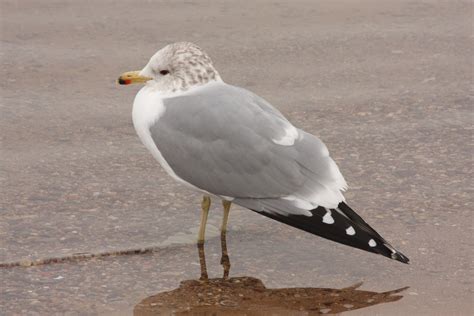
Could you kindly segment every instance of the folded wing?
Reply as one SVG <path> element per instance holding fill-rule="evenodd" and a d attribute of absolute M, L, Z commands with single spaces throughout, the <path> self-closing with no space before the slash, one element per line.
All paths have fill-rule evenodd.
<path fill-rule="evenodd" d="M 336 207 L 343 199 L 341 192 L 346 184 L 336 165 L 330 156 L 326 147 L 318 138 L 295 128 L 284 118 L 282 114 L 263 99 L 248 91 L 224 84 L 211 86 L 191 94 L 163 100 L 166 109 L 162 117 L 150 127 L 152 138 L 166 161 L 177 175 L 184 180 L 201 189 L 216 195 L 238 198 L 286 198 L 296 206 L 305 206 L 300 209 L 296 207 L 295 212 L 309 210 L 317 206 Z"/>

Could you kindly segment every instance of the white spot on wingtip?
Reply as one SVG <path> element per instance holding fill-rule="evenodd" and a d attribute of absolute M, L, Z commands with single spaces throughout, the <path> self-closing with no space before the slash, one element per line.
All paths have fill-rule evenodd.
<path fill-rule="evenodd" d="M 370 239 L 368 243 L 370 247 L 375 247 L 377 244 L 374 239 Z"/>
<path fill-rule="evenodd" d="M 351 226 L 349 226 L 346 230 L 346 234 L 351 236 L 355 235 L 356 232 L 355 231 L 353 227 Z"/>
<path fill-rule="evenodd" d="M 323 217 L 322 222 L 328 224 L 333 224 L 335 222 L 334 219 L 331 214 L 332 214 L 330 210 L 327 210 L 326 214 Z"/>

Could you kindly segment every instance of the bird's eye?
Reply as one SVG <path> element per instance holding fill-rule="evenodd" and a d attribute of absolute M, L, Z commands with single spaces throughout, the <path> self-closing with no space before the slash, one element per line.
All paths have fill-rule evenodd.
<path fill-rule="evenodd" d="M 167 70 L 161 70 L 160 73 L 161 75 L 165 75 L 169 74 L 169 71 Z"/>

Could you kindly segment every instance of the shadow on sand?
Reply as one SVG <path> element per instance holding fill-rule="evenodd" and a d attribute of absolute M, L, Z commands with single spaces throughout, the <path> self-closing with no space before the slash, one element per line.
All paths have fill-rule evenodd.
<path fill-rule="evenodd" d="M 230 267 L 230 262 L 227 253 L 225 234 L 221 236 L 222 250 L 222 258 L 221 263 L 225 269 L 223 278 L 208 279 L 203 244 L 198 244 L 199 256 L 201 267 L 201 278 L 197 280 L 190 280 L 182 281 L 179 287 L 174 290 L 160 293 L 146 298 L 136 305 L 134 309 L 134 315 L 271 315 L 307 315 L 336 314 L 379 304 L 398 301 L 403 297 L 396 294 L 406 289 L 407 287 L 381 293 L 357 290 L 363 283 L 356 284 L 350 287 L 339 289 L 317 288 L 291 288 L 267 289 L 261 280 L 248 276 L 228 278 Z"/>

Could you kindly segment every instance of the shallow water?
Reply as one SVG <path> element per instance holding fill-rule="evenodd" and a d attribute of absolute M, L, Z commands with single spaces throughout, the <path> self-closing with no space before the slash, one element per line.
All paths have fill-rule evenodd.
<path fill-rule="evenodd" d="M 200 243 L 198 247 L 201 275 L 199 279 L 182 281 L 177 289 L 155 294 L 143 300 L 134 307 L 133 315 L 155 315 L 159 314 L 188 315 L 307 315 L 336 314 L 379 304 L 398 301 L 403 297 L 397 294 L 404 291 L 407 287 L 381 293 L 358 290 L 362 283 L 358 283 L 342 289 L 314 288 L 284 288 L 272 289 L 266 288 L 261 280 L 246 276 L 229 278 L 231 264 L 228 256 L 225 237 L 225 233 L 221 238 L 223 275 L 221 278 L 213 278 L 209 279 L 206 264 L 204 245 Z"/>
<path fill-rule="evenodd" d="M 210 315 L 214 314 L 225 315 L 306 315 L 338 314 L 379 304 L 397 301 L 403 297 L 397 294 L 401 289 L 381 293 L 357 290 L 358 284 L 351 287 L 340 289 L 314 288 L 292 288 L 270 289 L 266 288 L 261 280 L 250 277 L 237 277 L 228 279 L 219 278 L 211 279 L 206 282 L 199 280 L 191 280 L 183 281 L 177 289 L 156 294 L 145 299 L 135 306 L 133 314 L 138 315 L 174 314 L 179 315 Z"/>
<path fill-rule="evenodd" d="M 333 305 L 323 293 L 348 293 L 341 289 L 363 282 L 359 288 L 350 290 L 342 305 L 362 308 L 343 312 L 355 315 L 452 315 L 473 314 L 472 148 L 468 140 L 472 138 L 472 3 L 468 1 L 362 1 L 298 2 L 254 1 L 236 4 L 213 2 L 132 2 L 104 0 L 92 3 L 73 1 L 0 1 L 1 26 L 0 191 L 0 310 L 6 315 L 29 314 L 133 314 L 155 298 L 210 286 L 198 282 L 201 262 L 195 245 L 201 196 L 172 181 L 140 143 L 131 123 L 131 105 L 138 87 L 118 87 L 114 81 L 122 71 L 140 69 L 157 49 L 170 42 L 186 39 L 195 42 L 208 51 L 225 81 L 248 88 L 275 104 L 296 126 L 322 137 L 349 184 L 346 200 L 374 228 L 412 261 L 407 265 L 318 238 L 235 206 L 231 210 L 227 246 L 231 264 L 229 279 L 252 283 L 243 290 L 254 299 L 256 287 L 265 298 L 255 300 L 279 308 L 324 310 L 317 299 Z M 219 201 L 213 201 L 207 232 L 206 254 L 208 275 L 217 290 L 230 284 L 229 294 L 238 292 L 231 281 L 221 281 L 219 228 L 222 212 Z M 369 296 L 408 287 L 405 291 L 391 295 L 399 300 L 367 306 L 358 305 Z M 303 294 L 314 295 L 309 304 Z"/>

